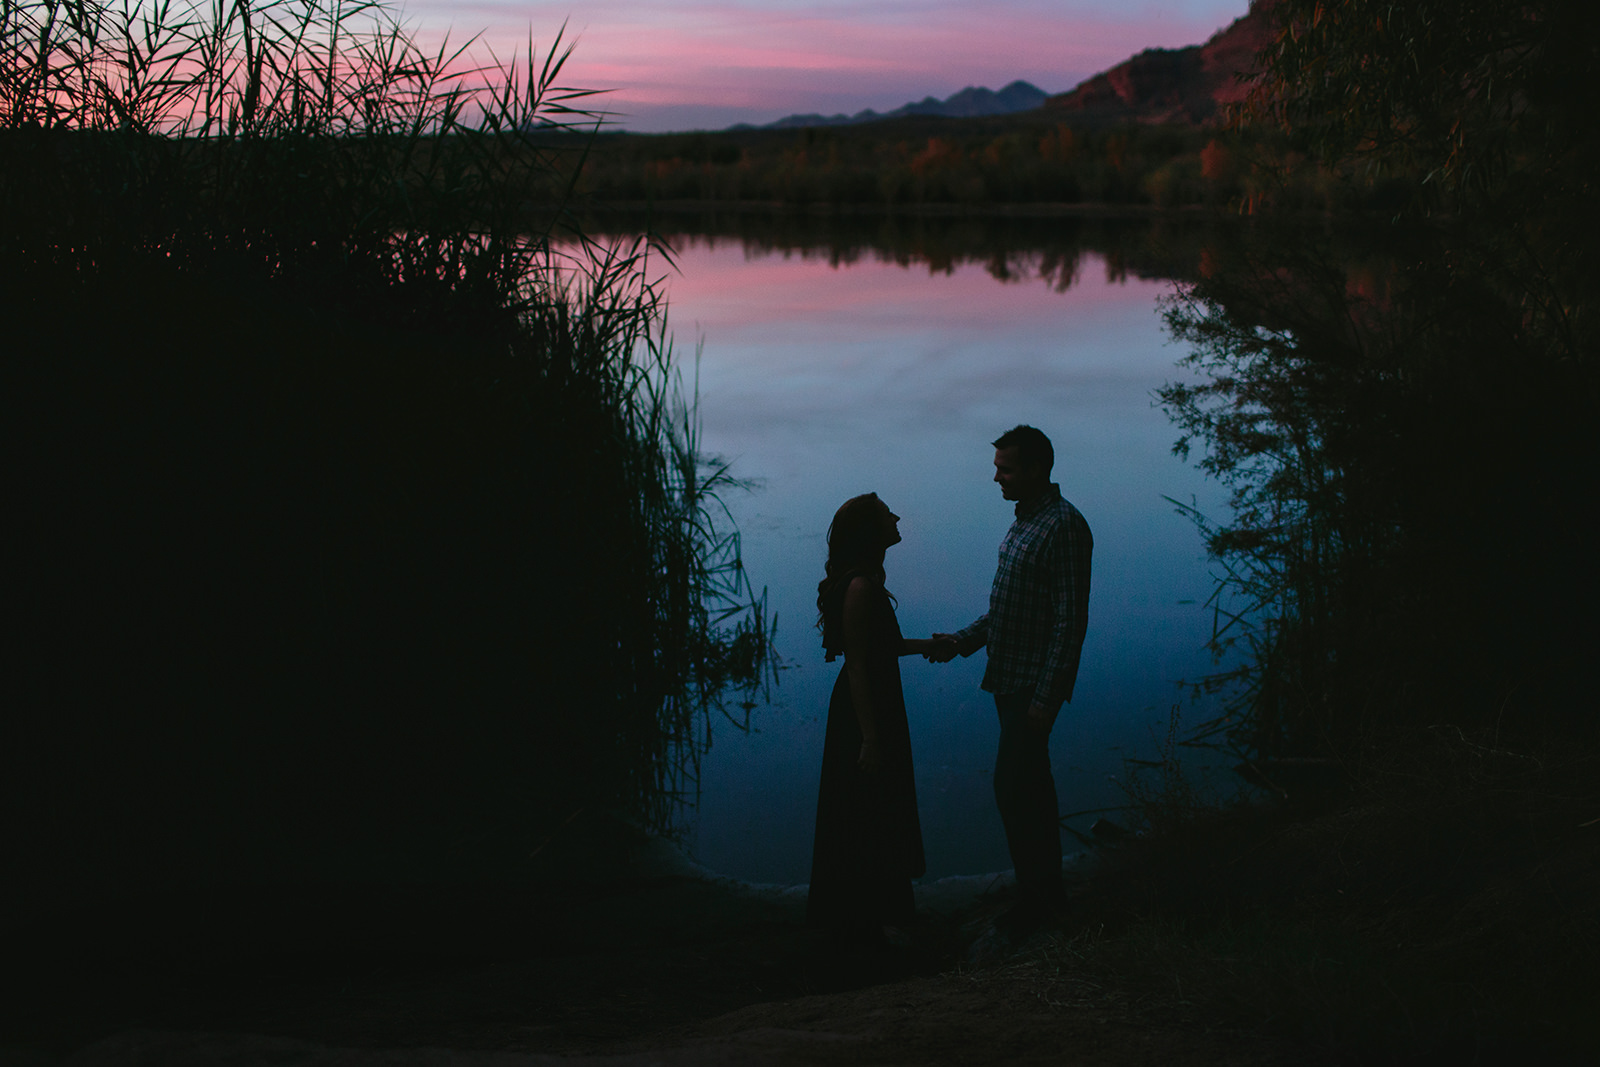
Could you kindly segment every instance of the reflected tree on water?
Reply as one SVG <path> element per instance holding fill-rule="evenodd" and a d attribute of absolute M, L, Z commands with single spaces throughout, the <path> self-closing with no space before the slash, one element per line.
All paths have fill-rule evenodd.
<path fill-rule="evenodd" d="M 1281 0 L 1281 38 L 1260 57 L 1266 74 L 1242 118 L 1282 128 L 1285 148 L 1363 192 L 1348 203 L 1389 203 L 1389 214 L 1308 222 L 1277 213 L 1270 189 L 1252 202 L 1256 224 L 1206 249 L 1200 278 L 1167 304 L 1169 330 L 1192 350 L 1184 366 L 1196 376 L 1159 394 L 1180 431 L 1179 452 L 1202 448 L 1201 465 L 1233 490 L 1228 519 L 1197 517 L 1220 572 L 1216 650 L 1244 650 L 1243 663 L 1210 683 L 1237 686 L 1231 717 L 1211 725 L 1260 755 L 1350 755 L 1409 731 L 1445 723 L 1498 736 L 1588 727 L 1580 665 L 1593 640 L 1596 567 L 1583 535 L 1585 503 L 1595 488 L 1595 450 L 1586 431 L 1596 402 L 1595 267 L 1593 177 L 1600 145 L 1575 86 L 1596 84 L 1595 12 L 1570 4 L 1394 5 Z"/>

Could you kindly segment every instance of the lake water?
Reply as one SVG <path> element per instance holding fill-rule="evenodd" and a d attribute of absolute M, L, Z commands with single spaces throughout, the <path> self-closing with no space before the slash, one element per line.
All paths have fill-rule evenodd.
<path fill-rule="evenodd" d="M 1053 762 L 1063 813 L 1123 804 L 1124 757 L 1156 757 L 1174 703 L 1191 723 L 1202 718 L 1176 684 L 1209 672 L 1210 579 L 1199 536 L 1164 496 L 1220 512 L 1221 491 L 1169 451 L 1177 432 L 1153 401 L 1153 390 L 1180 375 L 1156 308 L 1172 283 L 1130 276 L 1093 251 L 1076 258 L 1076 270 L 1018 255 L 1001 271 L 955 257 L 938 265 L 865 254 L 845 263 L 823 252 L 749 248 L 737 238 L 674 238 L 678 271 L 667 281 L 672 329 L 681 355 L 704 343 L 698 371 L 704 448 L 733 461 L 733 473 L 757 484 L 727 499 L 742 533 L 744 563 L 778 619 L 778 649 L 785 666 L 769 703 L 754 710 L 749 734 L 716 722 L 687 842 L 695 858 L 717 872 L 751 881 L 790 884 L 808 881 L 815 799 L 829 694 L 840 664 L 824 664 L 815 628 L 815 591 L 825 556 L 825 531 L 837 506 L 856 493 L 877 492 L 900 516 L 904 542 L 890 550 L 885 567 L 907 637 L 960 628 L 985 611 L 998 545 L 1013 516 L 992 480 L 993 438 L 1018 422 L 1041 427 L 1057 447 L 1055 479 L 1091 525 L 1095 539 L 1089 628 L 1073 703 L 1063 709 L 1052 738 Z M 998 730 L 992 700 L 979 689 L 982 653 L 944 666 L 902 659 L 929 878 L 1010 868 L 990 789 Z M 1094 815 L 1068 821 L 1085 831 Z"/>

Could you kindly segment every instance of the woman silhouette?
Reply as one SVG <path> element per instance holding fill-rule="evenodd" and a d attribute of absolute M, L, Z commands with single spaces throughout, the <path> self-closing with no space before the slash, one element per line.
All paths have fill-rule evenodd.
<path fill-rule="evenodd" d="M 808 923 L 844 941 L 883 942 L 885 928 L 905 924 L 915 913 L 911 881 L 926 871 L 916 798 L 911 747 L 898 663 L 899 656 L 929 652 L 932 641 L 903 639 L 895 616 L 894 601 L 883 585 L 885 549 L 899 542 L 898 517 L 873 493 L 848 500 L 837 512 L 828 531 L 828 557 L 818 596 L 819 622 L 827 661 L 846 657 L 830 700 L 816 820 L 814 851 L 808 902 Z"/>

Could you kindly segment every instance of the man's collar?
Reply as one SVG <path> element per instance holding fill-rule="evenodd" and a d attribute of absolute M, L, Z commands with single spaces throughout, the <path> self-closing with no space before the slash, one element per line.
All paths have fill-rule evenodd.
<path fill-rule="evenodd" d="M 1036 514 L 1053 502 L 1061 498 L 1061 494 L 1057 483 L 1050 483 L 1047 487 L 1034 497 L 1024 501 L 1020 501 L 1015 505 L 1014 514 L 1017 519 L 1029 518 Z"/>

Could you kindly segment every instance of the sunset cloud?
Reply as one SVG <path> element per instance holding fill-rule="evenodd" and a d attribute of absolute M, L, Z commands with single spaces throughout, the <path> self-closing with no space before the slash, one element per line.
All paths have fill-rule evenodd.
<path fill-rule="evenodd" d="M 1248 0 L 1215 0 L 1117 5 L 1081 0 L 993 0 L 985 5 L 921 0 L 763 0 L 691 2 L 672 0 L 602 0 L 580 6 L 554 2 L 513 3 L 496 0 L 415 0 L 404 11 L 425 39 L 450 31 L 457 40 L 476 33 L 504 59 L 526 43 L 531 30 L 537 45 L 546 47 L 564 22 L 577 47 L 566 73 L 571 84 L 609 89 L 605 104 L 627 128 L 645 131 L 724 127 L 736 122 L 765 123 L 796 112 L 851 113 L 867 108 L 884 111 L 930 95 L 942 98 L 971 85 L 997 89 L 1020 77 L 1051 93 L 1066 91 L 1086 78 L 1148 47 L 1177 47 L 1199 43 L 1246 11 Z"/>

